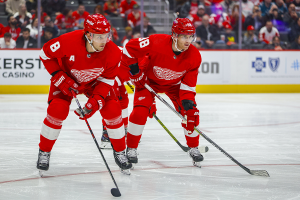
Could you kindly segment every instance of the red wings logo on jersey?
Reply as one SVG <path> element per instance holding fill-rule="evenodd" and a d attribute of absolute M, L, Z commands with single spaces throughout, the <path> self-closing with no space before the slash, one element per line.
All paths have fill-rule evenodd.
<path fill-rule="evenodd" d="M 93 69 L 79 70 L 73 69 L 72 68 L 71 73 L 75 76 L 79 83 L 86 82 L 88 82 L 96 78 L 101 75 L 104 70 L 104 68 L 95 68 Z"/>
<path fill-rule="evenodd" d="M 166 69 L 158 67 L 159 66 L 154 66 L 153 69 L 153 71 L 156 77 L 160 79 L 169 80 L 173 80 L 178 78 L 185 74 L 186 70 L 182 72 L 178 72 L 170 70 L 171 69 Z"/>

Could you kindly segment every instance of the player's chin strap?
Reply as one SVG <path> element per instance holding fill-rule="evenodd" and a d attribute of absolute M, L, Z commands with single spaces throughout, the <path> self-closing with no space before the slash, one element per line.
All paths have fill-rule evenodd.
<path fill-rule="evenodd" d="M 178 38 L 174 38 L 172 35 L 173 42 L 175 43 L 175 49 L 176 47 L 177 51 L 182 52 L 184 51 L 184 49 L 180 50 L 178 49 L 177 44 Z"/>
<path fill-rule="evenodd" d="M 89 38 L 85 35 L 87 34 L 84 34 L 85 37 L 91 46 L 94 51 L 97 52 L 101 52 L 98 50 L 96 50 L 92 43 L 92 41 L 88 39 Z"/>

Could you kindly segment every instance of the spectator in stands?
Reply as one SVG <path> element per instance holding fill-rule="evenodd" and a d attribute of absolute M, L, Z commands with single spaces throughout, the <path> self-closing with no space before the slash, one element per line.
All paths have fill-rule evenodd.
<path fill-rule="evenodd" d="M 283 50 L 286 48 L 282 45 L 281 44 L 279 36 L 274 36 L 272 40 L 273 41 L 269 43 L 264 46 L 264 49 L 281 50 Z"/>
<path fill-rule="evenodd" d="M 299 34 L 300 36 L 300 18 L 298 18 L 297 21 L 292 24 L 290 32 L 288 33 L 289 41 L 292 42 L 298 37 Z"/>
<path fill-rule="evenodd" d="M 119 6 L 117 1 L 115 0 L 107 0 L 107 2 L 105 2 L 104 7 L 104 12 L 107 13 L 105 14 L 110 16 L 113 17 L 117 17 L 119 14 Z"/>
<path fill-rule="evenodd" d="M 219 4 L 222 6 L 224 12 L 225 12 L 229 15 L 233 14 L 232 13 L 232 10 L 235 3 L 233 0 L 225 0 Z"/>
<path fill-rule="evenodd" d="M 44 21 L 44 20 L 47 15 L 47 13 L 43 11 L 43 9 L 41 6 L 40 10 L 41 8 L 41 23 L 43 26 L 45 22 Z M 35 13 L 33 14 L 31 19 L 33 19 L 37 17 L 37 14 Z M 36 9 L 37 11 L 39 10 L 37 9 Z"/>
<path fill-rule="evenodd" d="M 26 4 L 25 0 L 7 0 L 6 3 L 6 11 L 10 16 L 10 14 L 13 15 L 20 10 L 19 9 L 20 4 Z"/>
<path fill-rule="evenodd" d="M 239 5 L 235 4 L 233 8 L 232 15 L 230 17 L 230 23 L 234 31 L 237 33 L 239 28 Z M 242 15 L 242 26 L 244 30 L 244 28 L 245 18 L 243 14 Z"/>
<path fill-rule="evenodd" d="M 66 1 L 64 0 L 42 0 L 42 6 L 44 11 L 50 16 L 53 14 L 55 14 L 57 16 L 63 12 L 66 6 Z"/>
<path fill-rule="evenodd" d="M 94 9 L 93 15 L 94 14 L 100 14 L 104 16 L 105 16 L 104 9 L 103 11 L 103 6 L 101 5 L 97 5 Z"/>
<path fill-rule="evenodd" d="M 90 14 L 86 11 L 85 10 L 85 6 L 83 4 L 79 4 L 78 9 L 72 13 L 72 17 L 76 20 L 76 24 L 79 29 L 83 29 L 84 27 L 84 23 L 83 25 L 85 18 Z"/>
<path fill-rule="evenodd" d="M 120 13 L 121 17 L 125 18 L 126 20 L 127 18 L 127 17 L 131 12 L 133 8 L 133 6 L 137 4 L 137 2 L 133 0 L 122 0 L 120 6 Z"/>
<path fill-rule="evenodd" d="M 202 25 L 202 17 L 206 14 L 205 12 L 205 8 L 202 4 L 198 6 L 198 10 L 196 14 L 194 15 L 192 15 L 192 19 L 191 20 L 195 27 L 196 28 L 201 25 Z"/>
<path fill-rule="evenodd" d="M 259 6 L 254 6 L 253 11 L 254 12 L 245 19 L 244 28 L 245 29 L 249 26 L 251 25 L 252 26 L 256 29 L 254 30 L 260 30 L 264 25 L 264 20 L 262 16 L 261 17 L 261 12 Z"/>
<path fill-rule="evenodd" d="M 62 13 L 63 14 L 61 14 L 57 16 L 55 21 L 54 24 L 60 29 L 68 29 L 68 32 L 74 30 L 74 28 L 76 25 L 75 19 L 72 16 L 72 10 L 68 8 L 65 8 Z"/>
<path fill-rule="evenodd" d="M 300 11 L 300 0 L 294 0 L 293 4 L 294 2 L 296 12 L 299 13 Z"/>
<path fill-rule="evenodd" d="M 16 41 L 19 36 L 19 35 L 21 31 L 22 30 L 18 27 L 17 26 L 17 20 L 12 16 L 14 15 L 8 15 L 7 19 L 8 23 L 8 26 L 5 27 L 3 31 L 4 33 L 9 32 L 11 34 L 11 38 Z"/>
<path fill-rule="evenodd" d="M 292 44 L 290 49 L 300 50 L 300 33 L 298 36 Z"/>
<path fill-rule="evenodd" d="M 218 33 L 217 30 L 216 26 L 212 25 L 209 24 L 209 16 L 205 15 L 202 19 L 202 25 L 201 25 L 196 28 L 196 34 L 198 38 L 199 36 L 202 41 L 203 47 L 208 48 L 212 48 L 213 44 L 220 38 Z"/>
<path fill-rule="evenodd" d="M 191 0 L 190 7 L 190 11 L 189 12 L 190 16 L 192 16 L 196 14 L 198 10 L 199 1 L 197 0 Z"/>
<path fill-rule="evenodd" d="M 202 47 L 202 43 L 200 38 L 198 37 L 196 37 L 196 39 L 193 43 L 192 41 L 192 45 L 194 45 L 198 50 L 203 49 Z"/>
<path fill-rule="evenodd" d="M 133 39 L 137 38 L 141 38 L 141 36 L 140 32 L 136 32 L 134 33 L 133 34 Z"/>
<path fill-rule="evenodd" d="M 267 44 L 272 43 L 272 41 L 275 36 L 279 37 L 279 33 L 278 31 L 273 25 L 272 21 L 267 21 L 266 24 L 266 26 L 262 27 L 259 33 L 259 38 L 262 43 L 266 43 Z"/>
<path fill-rule="evenodd" d="M 42 46 L 50 40 L 54 38 L 53 31 L 53 29 L 49 28 L 45 28 L 44 31 L 44 33 L 42 37 L 41 38 L 41 44 Z"/>
<path fill-rule="evenodd" d="M 53 38 L 57 37 L 59 33 L 59 29 L 58 28 L 53 22 L 54 21 L 52 21 L 50 16 L 46 16 L 44 19 L 44 26 L 43 31 L 45 35 L 45 29 L 51 30 L 52 34 L 53 34 Z"/>
<path fill-rule="evenodd" d="M 144 17 L 143 23 L 144 33 L 144 37 L 149 37 L 149 32 L 156 33 L 156 32 L 153 26 L 151 25 L 150 24 L 150 19 L 148 17 Z M 141 26 L 142 25 L 137 25 L 139 26 L 135 26 L 133 30 L 133 32 L 140 32 Z"/>
<path fill-rule="evenodd" d="M 14 17 L 17 21 L 17 27 L 20 27 L 21 29 L 25 28 L 29 23 L 30 25 L 30 21 L 32 17 L 32 16 L 28 11 L 27 13 L 27 9 L 25 4 L 20 4 L 19 8 L 19 12 L 16 12 L 14 15 Z"/>
<path fill-rule="evenodd" d="M 248 0 L 242 0 L 242 13 L 244 17 L 246 17 L 252 14 L 252 13 L 254 6 L 253 2 Z M 239 2 L 235 3 L 238 4 L 239 4 Z"/>
<path fill-rule="evenodd" d="M 128 25 L 132 27 L 132 28 L 140 24 L 141 18 L 141 13 L 140 8 L 138 4 L 135 4 L 133 7 L 132 12 L 128 15 L 127 20 Z M 145 11 L 143 14 L 144 17 L 146 17 Z"/>
<path fill-rule="evenodd" d="M 177 3 L 177 7 L 176 5 L 175 12 L 178 13 L 179 13 L 178 18 L 185 18 L 189 16 L 190 8 L 191 10 L 191 5 L 189 1 L 187 0 L 178 0 Z"/>
<path fill-rule="evenodd" d="M 34 38 L 30 36 L 30 29 L 26 28 L 25 27 L 22 31 L 22 35 L 17 39 L 16 43 L 16 47 L 19 48 L 27 49 L 28 48 L 37 48 L 37 42 L 35 38 L 34 40 Z"/>
<path fill-rule="evenodd" d="M 27 25 L 26 28 L 30 29 L 30 36 L 34 38 L 35 39 L 37 39 L 38 36 L 38 31 L 39 33 L 40 37 L 42 34 L 42 26 L 40 26 L 39 31 L 38 30 L 38 18 L 34 18 L 36 19 L 33 19 L 31 24 Z"/>
<path fill-rule="evenodd" d="M 4 25 L 0 23 L 0 38 L 4 36 L 4 28 L 6 27 L 2 26 Z"/>
<path fill-rule="evenodd" d="M 292 25 L 300 16 L 298 13 L 296 13 L 295 5 L 292 3 L 289 5 L 288 12 L 285 13 L 283 19 L 283 20 L 286 24 L 289 27 L 293 26 Z"/>
<path fill-rule="evenodd" d="M 261 2 L 259 6 L 262 13 L 262 15 L 263 17 L 268 14 L 273 7 L 274 7 L 274 8 L 278 6 L 274 5 L 276 4 L 271 1 L 273 0 L 263 0 L 265 1 Z"/>
<path fill-rule="evenodd" d="M 236 41 L 235 34 L 232 30 L 232 28 L 230 24 L 226 22 L 225 22 L 223 26 L 225 30 L 225 41 L 226 45 L 231 46 L 229 45 L 236 44 Z"/>
<path fill-rule="evenodd" d="M 12 49 L 16 47 L 16 43 L 15 40 L 12 39 L 12 37 L 11 33 L 7 32 L 5 33 L 3 38 L 0 38 L 0 49 L 3 48 L 8 48 Z"/>
<path fill-rule="evenodd" d="M 282 19 L 284 15 L 287 11 L 288 12 L 287 6 L 286 5 L 283 0 L 276 0 L 276 5 L 278 9 L 278 13 L 281 17 Z"/>
<path fill-rule="evenodd" d="M 278 9 L 276 8 L 272 10 L 272 13 L 268 14 L 267 19 L 271 21 L 272 21 L 274 28 L 275 26 L 278 30 L 279 31 L 286 31 L 286 26 L 284 22 L 283 21 L 282 15 L 280 15 Z"/>
<path fill-rule="evenodd" d="M 259 43 L 259 39 L 258 38 L 255 34 L 255 32 L 254 34 L 255 28 L 251 25 L 250 24 L 247 28 L 247 32 L 244 34 L 243 41 L 246 46 L 246 47 L 250 47 L 251 44 L 254 44 Z"/>
<path fill-rule="evenodd" d="M 133 31 L 131 27 L 130 26 L 126 26 L 128 27 L 125 27 L 125 35 L 122 40 L 121 43 L 122 46 L 125 46 L 128 41 L 133 38 Z"/>

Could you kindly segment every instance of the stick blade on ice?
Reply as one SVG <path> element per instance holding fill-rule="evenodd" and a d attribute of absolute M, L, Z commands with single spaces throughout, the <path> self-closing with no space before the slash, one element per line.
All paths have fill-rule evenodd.
<path fill-rule="evenodd" d="M 269 173 L 265 170 L 250 170 L 250 172 L 252 175 L 261 176 L 270 177 Z"/>
<path fill-rule="evenodd" d="M 111 194 L 115 197 L 120 197 L 121 195 L 121 194 L 118 188 L 112 188 L 111 190 Z"/>

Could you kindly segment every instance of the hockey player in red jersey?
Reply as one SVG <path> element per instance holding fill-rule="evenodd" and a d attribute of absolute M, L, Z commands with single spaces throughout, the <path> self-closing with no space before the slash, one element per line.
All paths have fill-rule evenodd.
<path fill-rule="evenodd" d="M 95 112 L 99 111 L 105 120 L 109 136 L 114 149 L 113 153 L 117 164 L 123 172 L 127 173 L 133 164 L 128 162 L 125 152 L 126 147 L 125 140 L 125 133 L 122 118 L 122 111 L 112 86 L 114 85 L 115 78 L 118 72 L 118 65 L 121 58 L 121 53 L 118 47 L 110 40 L 111 34 L 111 26 L 104 16 L 98 14 L 94 15 L 89 15 L 84 22 L 84 30 L 79 30 L 64 34 L 57 38 L 51 40 L 44 45 L 40 54 L 40 58 L 48 72 L 52 75 L 48 101 L 47 115 L 43 123 L 40 136 L 39 151 L 37 166 L 38 170 L 48 170 L 51 150 L 61 131 L 63 121 L 68 117 L 72 96 L 70 89 L 78 91 L 78 94 L 83 93 L 89 98 L 83 109 L 86 118 L 91 117 Z M 74 112 L 83 119 L 78 109 Z"/>
<path fill-rule="evenodd" d="M 187 118 L 187 123 L 182 125 L 184 128 L 184 132 L 188 146 L 190 147 L 189 154 L 192 158 L 194 166 L 199 166 L 199 162 L 204 159 L 198 149 L 199 141 L 199 134 L 194 131 L 194 127 L 199 125 L 199 111 L 196 106 L 195 97 L 196 94 L 195 89 L 197 81 L 198 71 L 202 60 L 199 52 L 191 43 L 195 38 L 195 29 L 190 20 L 186 18 L 178 18 L 173 22 L 172 31 L 172 35 L 160 34 L 156 34 L 146 38 L 133 39 L 128 42 L 123 49 L 119 75 L 121 79 L 126 80 L 129 72 L 130 81 L 135 84 L 136 88 L 134 96 L 134 108 L 130 115 L 127 136 L 127 156 L 130 163 L 138 163 L 137 152 L 137 148 L 145 125 L 148 117 L 156 110 L 152 105 L 154 97 L 144 86 L 145 82 L 158 93 L 165 93 L 173 103 L 177 111 Z M 137 61 L 143 57 L 142 63 Z"/>

